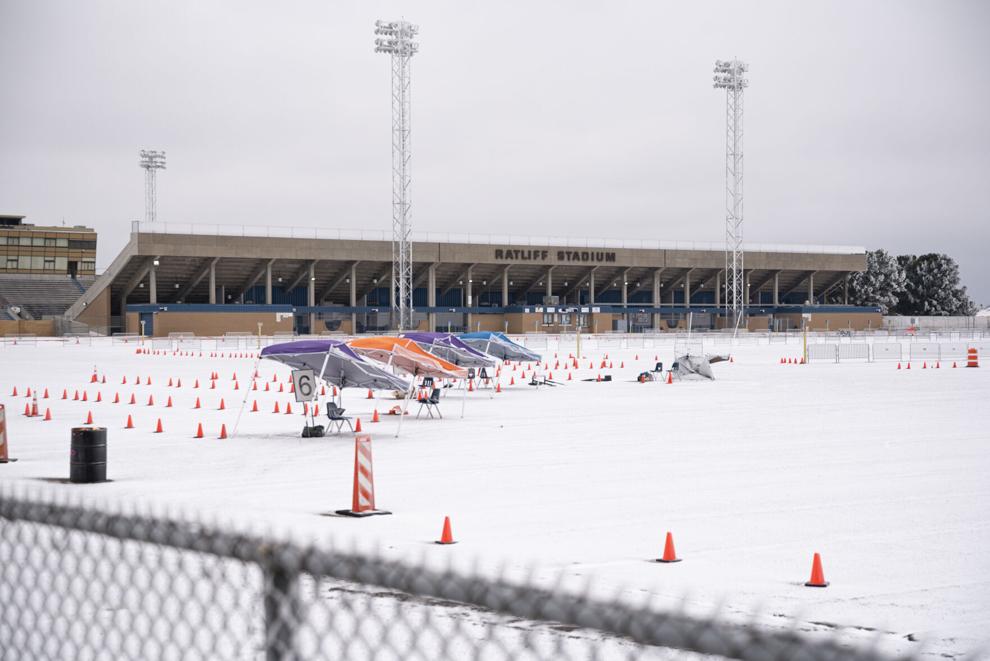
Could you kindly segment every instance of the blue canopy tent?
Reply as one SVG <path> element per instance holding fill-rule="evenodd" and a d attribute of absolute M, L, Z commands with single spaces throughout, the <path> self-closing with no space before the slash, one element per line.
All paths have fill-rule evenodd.
<path fill-rule="evenodd" d="M 407 332 L 400 336 L 412 340 L 423 349 L 458 366 L 475 367 L 492 367 L 499 361 L 495 357 L 485 354 L 462 341 L 452 333 L 438 332 Z"/>
<path fill-rule="evenodd" d="M 504 360 L 529 361 L 541 361 L 541 355 L 534 352 L 521 345 L 514 342 L 507 337 L 503 333 L 484 331 L 480 332 L 464 333 L 459 335 L 460 340 L 477 350 Z"/>

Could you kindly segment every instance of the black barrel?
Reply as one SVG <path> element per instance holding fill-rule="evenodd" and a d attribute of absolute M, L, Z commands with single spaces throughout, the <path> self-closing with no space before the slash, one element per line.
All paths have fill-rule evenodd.
<path fill-rule="evenodd" d="M 70 483 L 97 483 L 106 481 L 107 446 L 106 437 L 106 428 L 98 427 L 80 427 L 71 429 L 70 472 Z"/>

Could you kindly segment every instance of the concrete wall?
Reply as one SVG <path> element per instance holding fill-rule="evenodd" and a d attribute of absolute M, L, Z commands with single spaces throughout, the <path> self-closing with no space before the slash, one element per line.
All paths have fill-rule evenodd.
<path fill-rule="evenodd" d="M 548 245 L 544 246 L 416 242 L 416 263 L 464 263 L 543 266 L 563 265 L 576 266 L 610 265 L 627 267 L 702 268 L 718 269 L 724 267 L 724 251 L 695 250 L 610 248 L 572 248 Z M 148 256 L 258 258 L 305 260 L 351 260 L 389 262 L 392 258 L 390 242 L 384 241 L 276 238 L 142 233 L 137 235 L 137 254 Z M 860 271 L 865 269 L 865 254 L 844 255 L 839 254 L 769 252 L 746 252 L 747 269 L 815 270 L 832 271 Z"/>
<path fill-rule="evenodd" d="M 38 336 L 55 336 L 55 324 L 54 320 L 4 320 L 0 321 L 0 336 L 4 336 L 8 334 L 32 334 Z"/>
<path fill-rule="evenodd" d="M 219 336 L 229 332 L 243 332 L 258 333 L 258 323 L 262 323 L 261 334 L 270 335 L 276 332 L 293 332 L 293 316 L 283 314 L 281 320 L 276 321 L 276 313 L 268 312 L 263 313 L 245 312 L 213 312 L 207 313 L 185 312 L 159 312 L 154 315 L 154 337 L 165 337 L 171 332 L 192 332 L 198 336 Z"/>
<path fill-rule="evenodd" d="M 104 289 L 95 299 L 86 306 L 83 312 L 79 314 L 76 320 L 94 327 L 109 328 L 111 315 L 110 304 L 110 289 Z"/>
<path fill-rule="evenodd" d="M 881 329 L 883 320 L 881 313 L 812 313 L 808 326 L 809 330 L 819 331 L 830 330 L 834 331 L 841 330 L 856 330 Z M 802 328 L 802 316 L 799 312 L 792 314 L 776 314 L 774 319 L 783 320 L 788 320 L 791 328 Z"/>

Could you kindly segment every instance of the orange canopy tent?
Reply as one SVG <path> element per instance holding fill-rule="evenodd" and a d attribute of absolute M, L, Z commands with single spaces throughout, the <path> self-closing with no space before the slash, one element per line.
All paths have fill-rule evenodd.
<path fill-rule="evenodd" d="M 467 368 L 458 366 L 427 352 L 410 339 L 387 336 L 379 336 L 356 339 L 346 343 L 357 353 L 390 366 L 413 376 L 431 376 L 435 378 L 467 378 Z"/>

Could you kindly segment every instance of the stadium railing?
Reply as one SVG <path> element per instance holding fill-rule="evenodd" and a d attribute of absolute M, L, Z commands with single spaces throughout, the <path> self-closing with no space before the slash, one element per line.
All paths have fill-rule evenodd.
<path fill-rule="evenodd" d="M 671 658 L 686 651 L 722 658 L 759 660 L 908 659 L 881 649 L 880 640 L 834 630 L 813 635 L 790 628 L 690 614 L 682 607 L 667 610 L 619 599 L 604 600 L 591 595 L 403 563 L 353 551 L 347 552 L 207 524 L 196 518 L 158 517 L 132 504 L 114 511 L 84 507 L 0 486 L 0 649 L 18 659 L 58 658 L 209 659 L 263 658 L 269 661 L 296 659 L 610 659 Z"/>

